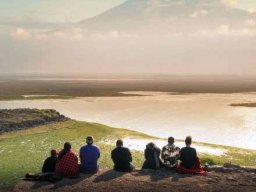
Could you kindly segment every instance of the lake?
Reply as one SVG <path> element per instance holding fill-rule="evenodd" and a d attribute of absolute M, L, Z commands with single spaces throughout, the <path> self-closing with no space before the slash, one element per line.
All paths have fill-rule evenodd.
<path fill-rule="evenodd" d="M 87 97 L 72 99 L 40 100 L 28 100 L 0 101 L 0 108 L 52 108 L 67 116 L 76 120 L 94 122 L 100 123 L 119 128 L 125 128 L 141 132 L 158 137 L 165 138 L 172 136 L 178 139 L 183 139 L 190 134 L 194 140 L 201 142 L 239 147 L 251 149 L 256 149 L 256 108 L 242 107 L 234 107 L 230 106 L 231 103 L 256 102 L 256 93 L 215 94 L 186 94 L 153 92 L 125 92 L 133 94 L 141 94 L 144 96 L 107 97 Z"/>

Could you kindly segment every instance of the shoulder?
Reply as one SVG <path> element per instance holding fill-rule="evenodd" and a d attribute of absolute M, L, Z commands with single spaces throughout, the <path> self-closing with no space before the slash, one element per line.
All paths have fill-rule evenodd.
<path fill-rule="evenodd" d="M 182 146 L 181 151 L 186 151 L 187 149 L 187 147 L 183 147 Z"/>
<path fill-rule="evenodd" d="M 76 153 L 73 151 L 68 152 L 73 156 L 76 156 Z"/>
<path fill-rule="evenodd" d="M 80 149 L 80 153 L 81 152 L 86 149 L 86 146 L 82 146 Z"/>
<path fill-rule="evenodd" d="M 49 157 L 45 159 L 45 162 L 47 162 L 51 160 L 53 158 Z"/>
<path fill-rule="evenodd" d="M 99 147 L 95 145 L 92 145 L 89 147 L 94 148 L 92 149 L 99 152 L 100 151 Z"/>

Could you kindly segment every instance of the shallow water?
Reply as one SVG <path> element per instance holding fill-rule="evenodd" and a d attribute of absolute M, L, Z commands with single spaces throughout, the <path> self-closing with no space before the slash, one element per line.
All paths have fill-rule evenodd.
<path fill-rule="evenodd" d="M 150 142 L 154 142 L 158 148 L 159 147 L 161 150 L 166 144 L 167 146 L 167 141 L 156 139 L 151 140 L 149 139 L 136 139 L 127 137 L 123 139 L 125 146 L 132 150 L 143 151 L 145 150 L 145 146 Z M 220 156 L 225 155 L 226 151 L 227 150 L 221 149 L 217 149 L 213 147 L 205 146 L 194 144 L 193 143 L 192 147 L 195 147 L 198 153 L 206 153 L 208 154 Z M 180 148 L 185 147 L 185 143 L 183 142 L 175 142 L 175 145 L 179 147 Z M 115 143 L 116 142 L 110 141 L 109 140 L 108 144 L 114 145 Z M 103 142 L 106 143 L 106 141 Z"/>
<path fill-rule="evenodd" d="M 256 108 L 238 107 L 228 106 L 232 103 L 251 102 L 256 102 L 256 93 L 220 94 L 171 94 L 156 92 L 138 92 L 146 96 L 124 97 L 93 97 L 64 100 L 60 99 L 54 100 L 42 100 L 0 101 L 0 108 L 53 108 L 59 111 L 65 115 L 76 120 L 96 122 L 116 127 L 134 130 L 160 137 L 165 138 L 169 136 L 173 136 L 178 139 L 184 139 L 188 134 L 192 136 L 194 140 L 202 142 L 234 146 L 252 149 L 256 149 Z"/>

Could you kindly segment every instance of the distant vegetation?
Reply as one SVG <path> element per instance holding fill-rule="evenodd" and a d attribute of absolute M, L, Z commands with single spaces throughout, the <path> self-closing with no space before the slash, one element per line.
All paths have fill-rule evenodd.
<path fill-rule="evenodd" d="M 256 103 L 234 103 L 229 106 L 240 107 L 256 107 Z"/>
<path fill-rule="evenodd" d="M 17 109 L 13 110 L 3 109 L 1 110 L 0 111 L 0 134 L 5 132 L 21 130 L 21 129 L 25 129 L 37 126 L 51 123 L 56 122 L 65 121 L 69 119 L 65 117 L 55 110 L 51 109 L 41 109 L 43 110 L 35 109 Z"/>
<path fill-rule="evenodd" d="M 226 78 L 222 77 L 216 78 L 217 77 L 195 76 L 157 76 L 143 77 L 143 76 L 137 79 L 130 79 L 126 80 L 121 78 L 113 80 L 109 79 L 97 80 L 51 80 L 47 81 L 41 80 L 8 80 L 0 81 L 0 100 L 32 99 L 50 99 L 59 98 L 63 99 L 77 97 L 88 97 L 121 96 L 128 96 L 121 93 L 121 92 L 134 91 L 152 91 L 169 92 L 181 94 L 192 93 L 228 93 L 251 92 L 256 92 L 256 79 L 242 79 L 235 77 L 230 77 Z M 36 95 L 33 97 L 25 98 L 24 95 Z M 38 97 L 37 95 L 50 95 L 48 96 Z"/>

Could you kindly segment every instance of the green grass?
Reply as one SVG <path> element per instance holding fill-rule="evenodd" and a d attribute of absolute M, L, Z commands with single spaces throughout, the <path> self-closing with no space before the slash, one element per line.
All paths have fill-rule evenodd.
<path fill-rule="evenodd" d="M 58 150 L 62 149 L 64 142 L 68 141 L 71 142 L 73 150 L 77 153 L 82 145 L 84 145 L 84 138 L 88 135 L 93 135 L 97 144 L 101 148 L 100 168 L 112 168 L 113 165 L 110 157 L 110 153 L 113 148 L 113 145 L 104 144 L 104 141 L 114 141 L 119 138 L 125 138 L 125 137 L 149 139 L 154 138 L 140 133 L 123 129 L 115 129 L 104 125 L 93 123 L 70 121 L 66 122 L 62 122 L 21 131 L 0 135 L 0 191 L 13 187 L 18 180 L 23 177 L 26 172 L 40 172 L 43 161 L 49 154 L 50 149 L 54 148 Z M 227 150 L 228 151 L 226 155 L 221 157 L 204 154 L 200 154 L 201 162 L 207 162 L 211 164 L 217 164 L 221 165 L 227 162 L 232 161 L 233 164 L 256 166 L 256 151 L 239 149 L 230 147 L 217 146 L 211 145 L 213 147 L 219 147 Z M 137 168 L 141 167 L 144 159 L 143 154 L 137 151 L 132 151 L 134 161 L 133 162 Z"/>
<path fill-rule="evenodd" d="M 64 142 L 68 141 L 71 142 L 73 150 L 77 153 L 82 145 L 84 145 L 84 138 L 88 135 L 93 135 L 97 144 L 100 148 L 102 152 L 100 160 L 100 164 L 102 168 L 112 168 L 112 163 L 109 155 L 114 146 L 104 144 L 98 141 L 111 140 L 115 140 L 126 136 L 141 137 L 147 137 L 142 134 L 126 130 L 118 129 L 113 129 L 103 125 L 91 123 L 79 122 L 69 121 L 71 122 L 57 123 L 50 128 L 42 126 L 37 130 L 36 128 L 17 132 L 4 134 L 0 138 L 0 189 L 12 187 L 26 172 L 40 172 L 43 161 L 49 154 L 50 148 L 55 148 L 58 150 L 62 149 Z M 133 153 L 134 159 L 135 166 L 141 166 L 143 159 L 141 153 L 135 152 Z"/>

